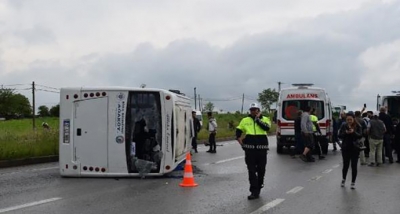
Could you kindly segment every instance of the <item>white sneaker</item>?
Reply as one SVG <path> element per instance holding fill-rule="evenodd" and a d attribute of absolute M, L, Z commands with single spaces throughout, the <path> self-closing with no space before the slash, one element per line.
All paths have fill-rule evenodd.
<path fill-rule="evenodd" d="M 351 183 L 351 189 L 356 189 L 355 184 L 356 183 Z"/>

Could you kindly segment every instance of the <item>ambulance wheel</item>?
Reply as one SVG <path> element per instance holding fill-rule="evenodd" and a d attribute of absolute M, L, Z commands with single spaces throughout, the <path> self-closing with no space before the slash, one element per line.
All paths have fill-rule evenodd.
<path fill-rule="evenodd" d="M 281 145 L 277 145 L 277 152 L 278 154 L 282 154 L 283 152 L 283 146 Z"/>

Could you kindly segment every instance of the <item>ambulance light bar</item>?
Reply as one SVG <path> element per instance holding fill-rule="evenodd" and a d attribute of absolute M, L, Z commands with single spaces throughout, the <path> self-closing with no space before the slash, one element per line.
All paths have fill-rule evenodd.
<path fill-rule="evenodd" d="M 315 84 L 309 83 L 294 83 L 296 84 L 292 84 L 292 86 L 299 87 L 313 86 Z"/>

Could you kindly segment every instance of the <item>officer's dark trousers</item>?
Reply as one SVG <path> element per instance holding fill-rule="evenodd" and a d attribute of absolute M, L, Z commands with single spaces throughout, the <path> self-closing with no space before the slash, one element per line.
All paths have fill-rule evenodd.
<path fill-rule="evenodd" d="M 194 136 L 192 139 L 192 147 L 196 152 L 197 150 L 197 136 Z"/>
<path fill-rule="evenodd" d="M 216 138 L 216 133 L 210 133 L 209 136 L 210 149 L 208 150 L 212 151 L 216 151 L 216 143 L 215 136 Z"/>
<path fill-rule="evenodd" d="M 261 189 L 264 182 L 264 177 L 266 168 L 267 160 L 267 150 L 264 149 L 260 150 L 256 149 L 246 149 L 245 152 L 245 160 L 248 170 L 249 179 L 250 185 L 250 192 L 255 195 L 259 195 Z"/>

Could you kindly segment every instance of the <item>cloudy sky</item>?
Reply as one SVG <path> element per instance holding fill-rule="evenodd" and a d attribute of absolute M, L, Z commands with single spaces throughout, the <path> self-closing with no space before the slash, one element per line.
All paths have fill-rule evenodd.
<path fill-rule="evenodd" d="M 245 110 L 264 88 L 278 88 L 277 82 L 283 82 L 282 87 L 288 87 L 291 83 L 310 82 L 327 89 L 334 105 L 344 104 L 353 109 L 360 109 L 365 102 L 374 111 L 377 94 L 388 94 L 393 90 L 400 90 L 400 0 L 280 0 L 257 0 L 249 1 L 227 0 L 173 0 L 120 0 L 116 1 L 100 0 L 0 0 L 0 85 L 22 84 L 13 87 L 30 98 L 29 85 L 33 80 L 38 84 L 37 105 L 53 105 L 58 103 L 58 93 L 49 92 L 58 88 L 72 86 L 140 86 L 143 82 L 149 87 L 177 89 L 193 97 L 193 87 L 204 99 L 212 101 L 219 109 L 234 111 L 241 109 L 241 95 L 245 94 Z"/>

